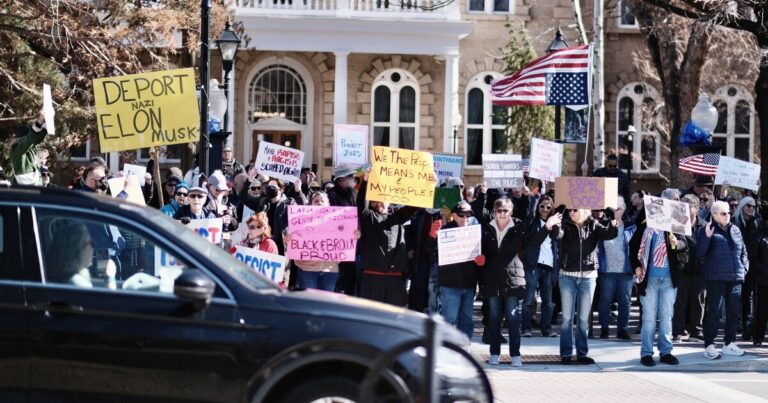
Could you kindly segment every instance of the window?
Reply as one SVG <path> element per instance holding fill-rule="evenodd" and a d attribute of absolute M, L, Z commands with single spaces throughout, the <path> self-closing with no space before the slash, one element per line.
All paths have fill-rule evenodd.
<path fill-rule="evenodd" d="M 184 144 L 176 144 L 172 145 L 160 146 L 160 154 L 159 162 L 172 163 L 180 163 L 183 150 Z M 143 148 L 138 150 L 137 155 L 137 160 L 143 162 L 147 162 L 150 158 L 150 148 Z"/>
<path fill-rule="evenodd" d="M 468 11 L 477 13 L 477 12 L 489 14 L 498 13 L 513 13 L 514 0 L 468 0 Z"/>
<path fill-rule="evenodd" d="M 466 165 L 471 166 L 482 166 L 482 154 L 503 153 L 506 147 L 506 136 L 505 125 L 501 118 L 496 117 L 497 112 L 501 110 L 504 106 L 492 106 L 490 95 L 490 82 L 501 75 L 495 72 L 485 72 L 477 75 L 470 80 L 467 85 L 465 108 L 466 121 L 465 126 L 465 143 Z"/>
<path fill-rule="evenodd" d="M 634 28 L 638 27 L 637 22 L 632 12 L 632 6 L 630 0 L 618 0 L 618 19 L 619 27 L 626 28 Z"/>
<path fill-rule="evenodd" d="M 78 146 L 74 146 L 69 148 L 70 155 L 72 161 L 88 161 L 91 157 L 91 143 L 90 139 L 88 139 Z"/>
<path fill-rule="evenodd" d="M 7 280 L 19 280 L 23 278 L 24 271 L 21 262 L 21 238 L 19 230 L 19 208 L 10 206 L 0 206 L 0 262 L 3 262 L 0 266 L 0 279 Z"/>
<path fill-rule="evenodd" d="M 374 80 L 372 98 L 372 125 L 373 145 L 377 145 L 410 149 L 418 149 L 418 127 L 419 115 L 418 111 L 419 99 L 418 82 L 410 72 L 400 69 L 390 69 L 383 72 Z"/>
<path fill-rule="evenodd" d="M 754 136 L 754 105 L 752 96 L 745 88 L 734 85 L 728 85 L 718 89 L 713 98 L 713 104 L 718 111 L 718 122 L 713 134 L 713 143 L 724 147 L 725 155 L 749 162 L 753 162 Z"/>
<path fill-rule="evenodd" d="M 302 125 L 306 124 L 307 106 L 307 91 L 305 83 L 300 74 L 294 69 L 286 65 L 276 64 L 264 68 L 255 75 L 249 86 L 248 91 L 249 118 L 251 123 L 255 123 L 262 119 L 280 117 L 288 119 Z"/>
<path fill-rule="evenodd" d="M 654 122 L 659 97 L 657 91 L 652 87 L 643 83 L 631 83 L 623 88 L 618 94 L 617 107 L 617 132 L 616 143 L 620 159 L 620 168 L 628 169 L 630 149 L 634 157 L 632 170 L 636 172 L 658 172 L 660 160 L 660 135 L 655 131 Z M 628 137 L 630 126 L 634 127 L 633 139 L 630 144 Z"/>

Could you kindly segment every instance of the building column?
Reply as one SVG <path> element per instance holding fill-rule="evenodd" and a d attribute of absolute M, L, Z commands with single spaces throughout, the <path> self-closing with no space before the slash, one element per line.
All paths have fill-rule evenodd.
<path fill-rule="evenodd" d="M 454 143 L 454 130 L 458 129 L 455 124 L 458 120 L 459 111 L 458 94 L 459 71 L 458 64 L 458 55 L 445 55 L 445 72 L 444 95 L 444 118 L 443 125 L 444 129 L 443 148 L 443 152 L 451 153 L 458 149 Z"/>
<path fill-rule="evenodd" d="M 347 100 L 348 78 L 348 58 L 349 52 L 343 51 L 334 52 L 335 58 L 335 69 L 334 92 L 334 124 L 347 124 Z"/>

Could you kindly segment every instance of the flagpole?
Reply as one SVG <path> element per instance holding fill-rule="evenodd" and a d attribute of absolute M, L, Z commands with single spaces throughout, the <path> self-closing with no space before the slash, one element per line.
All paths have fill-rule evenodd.
<path fill-rule="evenodd" d="M 594 0 L 594 7 L 593 36 L 592 52 L 590 52 L 593 59 L 591 65 L 593 80 L 593 96 L 594 130 L 593 146 L 594 168 L 596 169 L 604 166 L 605 141 L 605 127 L 604 93 L 603 60 L 604 47 L 603 42 L 604 0 Z"/>

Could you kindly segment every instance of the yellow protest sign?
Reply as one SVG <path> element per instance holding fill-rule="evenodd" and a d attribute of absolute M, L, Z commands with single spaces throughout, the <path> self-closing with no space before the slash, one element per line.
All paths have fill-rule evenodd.
<path fill-rule="evenodd" d="M 196 94 L 194 69 L 188 68 L 173 70 L 95 79 L 93 85 L 99 139 L 101 152 L 117 151 L 164 145 L 186 143 L 199 140 L 199 125 L 200 117 Z"/>
<path fill-rule="evenodd" d="M 374 146 L 372 152 L 372 165 L 367 188 L 367 199 L 371 201 L 379 201 L 418 207 L 433 208 L 436 183 L 433 159 L 431 153 L 379 146 Z"/>

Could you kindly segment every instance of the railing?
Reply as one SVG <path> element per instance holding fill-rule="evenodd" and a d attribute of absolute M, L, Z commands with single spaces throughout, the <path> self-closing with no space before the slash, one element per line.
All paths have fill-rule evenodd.
<path fill-rule="evenodd" d="M 361 17 L 370 16 L 382 16 L 388 14 L 397 14 L 401 16 L 417 15 L 432 16 L 443 19 L 449 14 L 457 10 L 458 0 L 339 0 L 237 0 L 236 5 L 240 10 L 252 14 L 257 14 L 261 12 L 268 14 L 284 13 L 288 15 L 322 15 L 357 16 Z"/>

